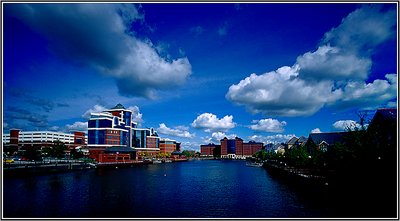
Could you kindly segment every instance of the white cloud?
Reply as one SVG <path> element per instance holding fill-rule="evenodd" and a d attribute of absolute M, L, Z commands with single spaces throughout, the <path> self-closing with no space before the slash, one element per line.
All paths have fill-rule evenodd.
<path fill-rule="evenodd" d="M 252 125 L 249 127 L 253 130 L 268 132 L 282 133 L 284 130 L 284 125 L 285 127 L 287 123 L 285 121 L 279 122 L 278 120 L 270 118 L 267 119 L 255 120 L 252 122 L 257 124 L 253 125 Z"/>
<path fill-rule="evenodd" d="M 186 150 L 194 150 L 198 152 L 200 151 L 200 146 L 201 144 L 197 142 L 192 142 L 184 141 L 186 142 L 182 142 L 181 145 L 181 151 Z"/>
<path fill-rule="evenodd" d="M 325 103 L 330 102 L 337 99 L 338 91 L 334 89 L 331 81 L 311 82 L 305 81 L 298 77 L 298 66 L 290 67 L 285 66 L 277 70 L 260 75 L 252 74 L 243 80 L 241 80 L 239 84 L 230 86 L 228 93 L 226 94 L 226 98 L 231 101 L 238 104 L 245 105 L 250 112 L 255 113 L 261 112 L 266 115 L 279 116 L 304 116 L 313 114 L 323 107 Z"/>
<path fill-rule="evenodd" d="M 226 136 L 229 139 L 233 139 L 238 136 L 235 134 L 226 134 L 222 132 L 213 132 L 210 137 L 203 138 L 203 139 L 205 143 L 210 143 L 219 144 L 221 139 L 225 138 Z"/>
<path fill-rule="evenodd" d="M 90 118 L 92 112 L 93 113 L 99 113 L 107 109 L 108 108 L 103 107 L 105 106 L 99 105 L 95 104 L 97 105 L 93 106 L 93 108 L 91 108 L 85 112 L 82 116 L 83 118 L 88 119 Z"/>
<path fill-rule="evenodd" d="M 333 47 L 327 45 L 323 45 L 318 48 L 316 52 L 308 52 L 301 56 L 297 57 L 297 63 L 300 68 L 300 76 L 305 79 L 311 79 L 316 80 L 327 79 L 344 80 L 349 78 L 362 80 L 366 79 L 370 70 L 372 63 L 370 58 L 366 58 L 360 57 L 353 53 L 349 53 L 345 50 L 339 48 Z"/>
<path fill-rule="evenodd" d="M 309 133 L 321 133 L 323 132 L 319 129 L 321 128 L 316 128 L 310 131 L 312 132 Z"/>
<path fill-rule="evenodd" d="M 395 37 L 397 20 L 396 17 L 396 10 L 384 10 L 380 5 L 364 5 L 364 6 L 354 11 L 344 18 L 339 26 L 335 28 L 333 28 L 325 34 L 323 41 L 324 44 L 329 44 L 355 51 L 360 51 L 371 52 L 367 49 L 371 49 L 392 37 Z"/>
<path fill-rule="evenodd" d="M 203 129 L 207 132 L 216 131 L 226 131 L 230 129 L 235 127 L 235 123 L 233 121 L 233 116 L 231 115 L 227 115 L 220 119 L 217 118 L 217 116 L 211 113 L 204 113 L 200 115 L 192 122 L 191 126 L 195 128 Z"/>
<path fill-rule="evenodd" d="M 142 40 L 135 37 L 135 30 L 131 30 L 133 22 L 139 20 L 145 25 L 143 12 L 133 4 L 14 4 L 7 8 L 7 12 L 16 17 L 36 31 L 38 31 L 48 39 L 50 49 L 59 56 L 71 62 L 92 67 L 114 78 L 117 84 L 120 94 L 129 97 L 136 97 L 157 98 L 157 91 L 170 89 L 183 84 L 191 73 L 191 66 L 189 60 L 185 57 L 174 59 L 160 56 L 150 40 Z"/>
<path fill-rule="evenodd" d="M 298 57 L 296 63 L 291 67 L 285 66 L 273 71 L 259 75 L 253 74 L 236 84 L 231 85 L 226 95 L 227 99 L 237 104 L 245 106 L 247 110 L 253 113 L 262 113 L 269 116 L 303 116 L 312 115 L 327 105 L 342 109 L 356 106 L 360 108 L 374 108 L 385 105 L 397 96 L 396 89 L 397 85 L 396 74 L 386 75 L 386 80 L 379 79 L 371 83 L 365 83 L 370 73 L 372 61 L 372 53 L 376 46 L 390 38 L 395 36 L 396 10 L 384 11 L 378 6 L 368 6 L 358 9 L 342 20 L 341 24 L 327 33 L 315 52 L 308 52 Z"/>
<path fill-rule="evenodd" d="M 139 125 L 140 127 L 143 122 L 143 118 L 141 117 L 143 117 L 142 112 L 141 114 L 138 106 L 131 106 L 126 109 L 133 111 L 132 116 L 132 121 L 137 123 L 138 125 L 138 127 Z"/>
<path fill-rule="evenodd" d="M 66 131 L 69 132 L 79 131 L 86 132 L 88 127 L 88 123 L 86 122 L 76 122 L 71 125 L 69 124 L 66 125 Z"/>
<path fill-rule="evenodd" d="M 48 128 L 48 130 L 53 131 L 60 131 L 60 127 L 58 126 L 50 126 L 52 127 Z"/>
<path fill-rule="evenodd" d="M 272 144 L 280 143 L 284 143 L 291 139 L 293 137 L 297 136 L 293 134 L 278 134 L 274 135 L 265 136 L 257 135 L 253 135 L 248 137 L 249 140 L 252 140 L 258 142 L 262 142 L 265 144 L 274 143 Z"/>
<path fill-rule="evenodd" d="M 345 107 L 362 106 L 366 108 L 373 109 L 380 107 L 386 104 L 391 100 L 397 98 L 397 83 L 396 74 L 386 74 L 386 80 L 377 79 L 372 82 L 367 84 L 364 82 L 353 81 L 349 81 L 343 89 L 342 87 L 342 95 L 339 100 L 340 102 L 336 105 L 340 107 Z"/>
<path fill-rule="evenodd" d="M 335 129 L 340 130 L 346 131 L 350 129 L 350 130 L 354 130 L 356 128 L 361 128 L 361 125 L 356 122 L 357 121 L 351 120 L 340 120 L 338 121 L 337 121 L 332 125 Z"/>
<path fill-rule="evenodd" d="M 162 124 L 159 124 L 159 128 L 157 128 L 157 132 L 158 132 L 161 134 L 169 135 L 174 136 L 187 138 L 191 138 L 195 137 L 195 134 L 191 134 L 187 129 L 189 128 L 185 127 L 175 127 L 175 129 L 168 128 L 164 123 L 160 123 Z"/>

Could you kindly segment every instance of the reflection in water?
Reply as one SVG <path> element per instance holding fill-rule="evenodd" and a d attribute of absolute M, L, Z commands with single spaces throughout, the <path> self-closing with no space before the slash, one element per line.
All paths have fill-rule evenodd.
<path fill-rule="evenodd" d="M 205 218 L 209 217 L 222 218 L 236 217 L 241 218 L 253 217 L 258 218 L 281 217 L 333 217 L 345 214 L 344 209 L 330 202 L 325 190 L 312 188 L 302 185 L 295 184 L 270 175 L 264 168 L 246 167 L 244 161 L 231 161 L 195 160 L 182 163 L 172 163 L 136 166 L 127 168 L 117 168 L 78 171 L 48 175 L 19 177 L 5 177 L 4 182 L 4 217 L 100 217 L 153 218 L 172 217 Z"/>

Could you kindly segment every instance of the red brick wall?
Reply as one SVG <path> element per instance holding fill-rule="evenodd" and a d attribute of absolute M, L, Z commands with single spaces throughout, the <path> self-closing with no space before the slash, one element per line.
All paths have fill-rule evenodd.
<path fill-rule="evenodd" d="M 13 129 L 11 130 L 10 131 L 10 144 L 14 145 L 18 145 L 19 138 L 19 134 L 20 130 L 17 130 Z"/>
<path fill-rule="evenodd" d="M 165 153 L 163 154 L 172 153 L 174 150 L 175 152 L 176 146 L 176 144 L 170 144 L 160 143 L 160 153 Z"/>
<path fill-rule="evenodd" d="M 223 138 L 225 139 L 221 140 L 221 155 L 227 155 L 227 138 Z"/>
<path fill-rule="evenodd" d="M 234 153 L 237 155 L 243 155 L 243 141 L 239 139 L 235 139 L 236 152 Z"/>
<path fill-rule="evenodd" d="M 201 154 L 204 155 L 213 155 L 213 153 L 215 146 L 206 145 L 202 145 L 200 146 L 201 148 Z"/>
<path fill-rule="evenodd" d="M 249 156 L 247 155 L 252 155 L 252 151 L 251 144 L 247 143 L 244 143 L 243 146 L 243 155 Z"/>
<path fill-rule="evenodd" d="M 99 161 L 97 162 L 123 162 L 130 161 L 130 155 L 128 154 L 99 154 L 98 157 L 99 157 Z"/>
<path fill-rule="evenodd" d="M 85 133 L 83 132 L 74 132 L 74 144 L 79 144 L 84 145 L 86 143 L 85 138 Z M 77 142 L 80 140 L 83 142 L 81 143 Z"/>

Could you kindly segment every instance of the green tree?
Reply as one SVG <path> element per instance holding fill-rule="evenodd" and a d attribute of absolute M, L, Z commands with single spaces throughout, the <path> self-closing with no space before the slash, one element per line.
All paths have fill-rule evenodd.
<path fill-rule="evenodd" d="M 52 149 L 52 155 L 53 157 L 62 158 L 65 156 L 65 151 L 68 150 L 68 149 L 64 143 L 58 140 L 54 141 Z"/>
<path fill-rule="evenodd" d="M 187 157 L 191 157 L 192 155 L 189 151 L 185 150 L 184 151 L 183 149 L 182 154 Z"/>
<path fill-rule="evenodd" d="M 286 160 L 291 166 L 300 167 L 304 168 L 309 166 L 309 160 L 310 162 L 309 155 L 310 155 L 307 150 L 306 147 L 302 146 L 298 146 L 300 147 L 295 147 L 285 152 Z"/>

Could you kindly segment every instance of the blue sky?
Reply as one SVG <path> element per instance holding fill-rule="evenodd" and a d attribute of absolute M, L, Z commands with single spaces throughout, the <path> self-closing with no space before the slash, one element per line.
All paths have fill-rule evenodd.
<path fill-rule="evenodd" d="M 225 136 L 265 142 L 283 142 L 294 136 L 307 136 L 311 131 L 318 132 L 342 131 L 347 126 L 354 125 L 359 120 L 356 113 L 361 110 L 374 110 L 385 107 L 397 107 L 397 22 L 396 4 L 302 3 L 255 3 L 249 4 L 213 3 L 71 4 L 17 4 L 5 3 L 3 9 L 3 131 L 7 133 L 10 128 L 18 128 L 24 130 L 50 130 L 63 131 L 86 130 L 89 112 L 105 110 L 119 103 L 134 111 L 135 119 L 143 127 L 154 127 L 161 136 L 181 141 L 184 149 L 199 149 L 199 145 L 218 141 Z"/>

